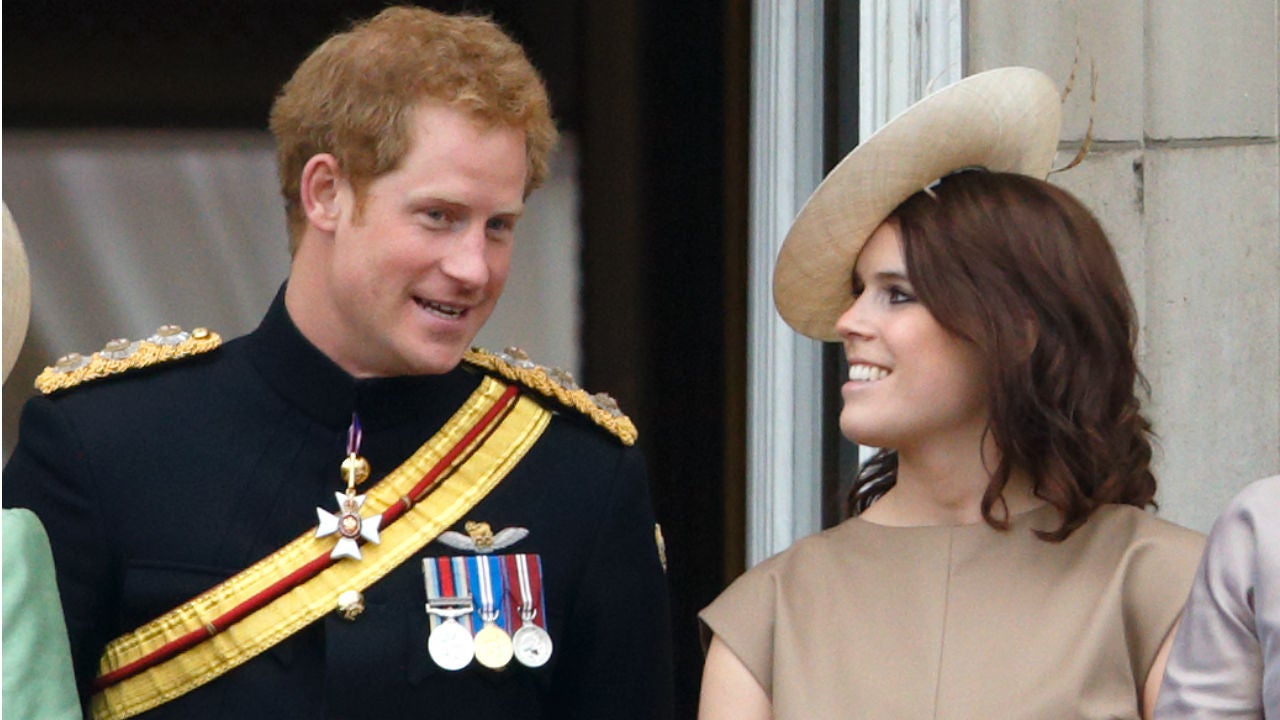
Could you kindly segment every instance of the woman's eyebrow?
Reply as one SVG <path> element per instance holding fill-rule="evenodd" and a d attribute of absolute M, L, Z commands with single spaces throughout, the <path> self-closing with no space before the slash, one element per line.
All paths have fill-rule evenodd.
<path fill-rule="evenodd" d="M 876 272 L 872 276 L 873 279 L 880 282 L 909 282 L 909 279 L 903 270 L 884 270 Z M 861 275 L 855 270 L 854 275 L 854 280 L 860 282 L 864 282 Z"/>

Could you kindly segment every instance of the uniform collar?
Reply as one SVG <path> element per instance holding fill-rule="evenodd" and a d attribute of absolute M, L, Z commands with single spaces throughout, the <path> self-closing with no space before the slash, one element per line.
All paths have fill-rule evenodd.
<path fill-rule="evenodd" d="M 344 428 L 349 424 L 354 411 L 367 431 L 391 427 L 438 412 L 450 413 L 462 404 L 479 383 L 480 376 L 460 367 L 442 375 L 404 376 L 384 378 L 355 378 L 337 365 L 312 344 L 293 323 L 285 306 L 283 285 L 258 328 L 245 338 L 250 360 L 269 385 L 288 402 L 329 427 Z M 424 400 L 433 400 L 425 408 Z"/>

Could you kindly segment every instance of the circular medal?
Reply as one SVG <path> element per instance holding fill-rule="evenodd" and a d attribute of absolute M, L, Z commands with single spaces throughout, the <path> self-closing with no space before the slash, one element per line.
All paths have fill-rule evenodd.
<path fill-rule="evenodd" d="M 534 668 L 543 666 L 549 659 L 552 653 L 553 645 L 550 635 L 541 627 L 533 623 L 525 623 L 517 630 L 512 639 L 514 656 L 524 666 Z"/>
<path fill-rule="evenodd" d="M 475 657 L 483 665 L 495 670 L 504 668 L 510 661 L 513 655 L 513 645 L 510 636 L 496 624 L 487 623 L 475 634 Z"/>
<path fill-rule="evenodd" d="M 441 623 L 431 631 L 428 641 L 428 648 L 431 658 L 443 669 L 456 671 L 466 667 L 475 655 L 475 646 L 469 632 L 456 620 L 449 619 Z"/>

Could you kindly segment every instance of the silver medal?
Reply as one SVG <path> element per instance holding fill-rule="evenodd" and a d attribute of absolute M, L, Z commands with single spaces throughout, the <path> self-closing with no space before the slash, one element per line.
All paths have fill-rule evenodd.
<path fill-rule="evenodd" d="M 428 639 L 428 648 L 430 656 L 437 665 L 446 670 L 455 671 L 465 668 L 475 656 L 475 647 L 471 634 L 454 618 L 447 618 L 432 630 Z"/>
<path fill-rule="evenodd" d="M 474 603 L 465 584 L 465 571 L 453 574 L 454 584 L 452 591 L 460 594 L 441 597 L 441 572 L 448 572 L 450 561 L 443 560 L 444 568 L 437 568 L 435 558 L 424 558 L 423 563 L 427 600 L 425 607 L 433 625 L 427 640 L 428 652 L 433 661 L 441 668 L 452 671 L 461 670 L 470 664 L 475 655 L 475 645 L 470 630 L 458 620 L 471 614 L 474 610 Z"/>
<path fill-rule="evenodd" d="M 517 572 L 521 626 L 512 636 L 513 652 L 516 660 L 526 667 L 535 668 L 545 665 L 550 659 L 553 649 L 553 642 L 548 632 L 534 621 L 537 614 L 528 568 L 529 556 L 525 554 L 518 554 L 514 557 Z"/>
<path fill-rule="evenodd" d="M 513 649 L 516 660 L 526 667 L 535 668 L 540 667 L 547 663 L 551 656 L 553 645 L 550 635 L 541 627 L 531 622 L 525 622 L 515 633 L 512 639 Z"/>

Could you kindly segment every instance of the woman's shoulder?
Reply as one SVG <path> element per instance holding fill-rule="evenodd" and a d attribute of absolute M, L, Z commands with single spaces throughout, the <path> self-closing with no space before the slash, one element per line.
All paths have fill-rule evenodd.
<path fill-rule="evenodd" d="M 799 539 L 783 550 L 766 559 L 748 571 L 774 575 L 813 571 L 821 572 L 832 563 L 847 561 L 851 555 L 856 555 L 862 539 L 880 527 L 856 518 L 850 518 L 837 525 Z"/>
<path fill-rule="evenodd" d="M 727 642 L 742 657 L 740 634 L 756 632 L 740 629 L 768 627 L 773 621 L 778 603 L 787 604 L 787 598 L 804 597 L 808 593 L 828 589 L 831 581 L 848 575 L 848 562 L 858 551 L 857 535 L 860 529 L 857 521 L 847 521 L 837 526 L 797 540 L 785 549 L 758 563 L 736 578 L 699 616 L 709 629 L 725 637 Z"/>
<path fill-rule="evenodd" d="M 1127 538 L 1131 544 L 1155 544 L 1176 549 L 1183 549 L 1198 554 L 1204 545 L 1204 537 L 1202 533 L 1161 517 L 1147 510 L 1130 505 L 1108 504 L 1096 509 L 1084 526 L 1079 531 L 1105 536 L 1110 539 Z"/>
<path fill-rule="evenodd" d="M 1126 505 L 1106 505 L 1099 508 L 1066 542 L 1078 544 L 1079 554 L 1097 564 L 1099 571 L 1116 572 L 1128 579 L 1123 585 L 1143 597 L 1153 592 L 1162 593 L 1167 589 L 1182 602 L 1204 550 L 1205 535 L 1155 515 L 1143 509 Z"/>

